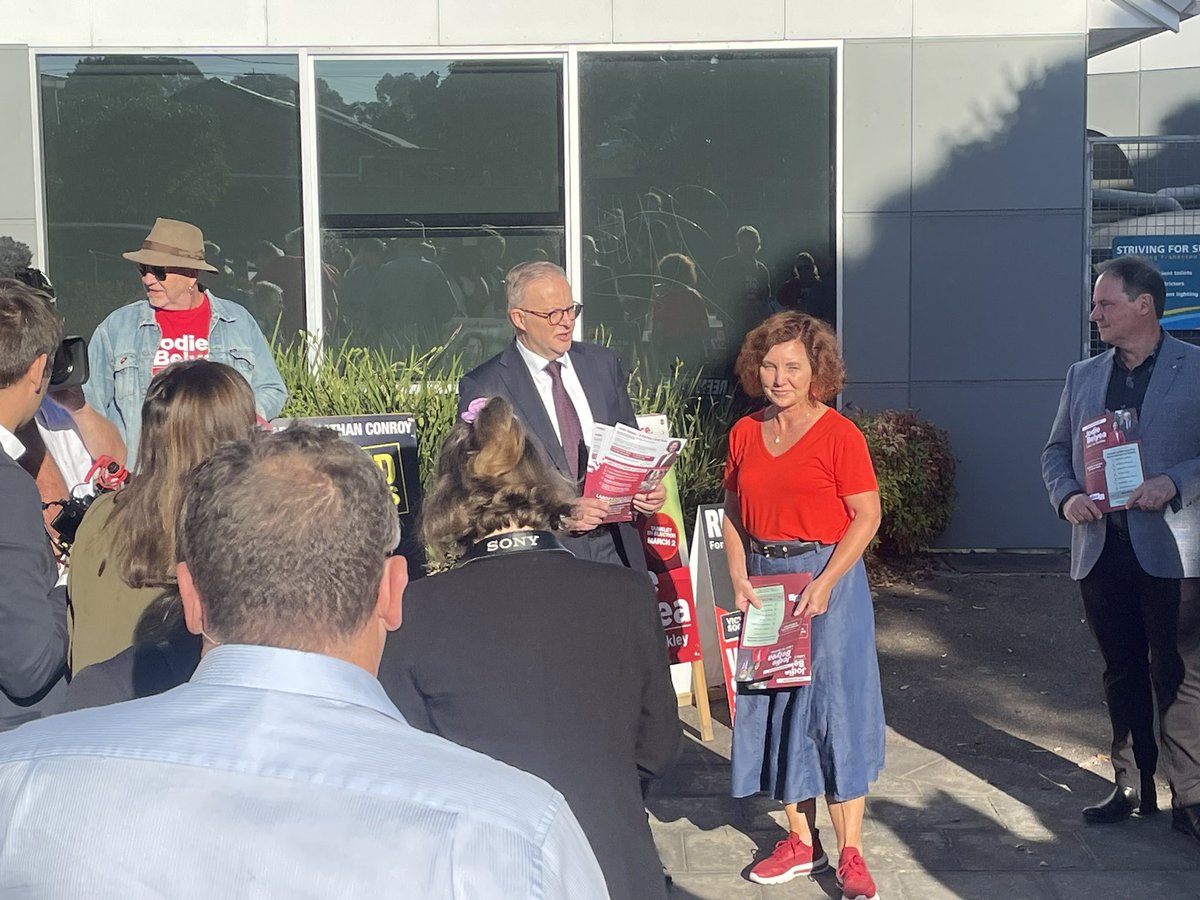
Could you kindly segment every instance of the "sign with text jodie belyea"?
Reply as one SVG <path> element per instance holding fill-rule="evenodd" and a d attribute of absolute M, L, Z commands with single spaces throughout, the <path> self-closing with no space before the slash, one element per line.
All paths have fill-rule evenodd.
<path fill-rule="evenodd" d="M 1113 257 L 1125 255 L 1139 255 L 1153 262 L 1162 274 L 1166 289 L 1165 311 L 1161 321 L 1166 330 L 1185 330 L 1200 329 L 1200 235 L 1139 235 L 1115 237 L 1112 244 Z"/>
<path fill-rule="evenodd" d="M 416 521 L 421 505 L 421 485 L 417 452 L 417 436 L 414 416 L 403 414 L 390 414 L 316 417 L 276 420 L 271 423 L 274 428 L 285 428 L 293 422 L 302 422 L 315 426 L 333 429 L 368 453 L 384 475 L 401 524 L 401 541 L 396 553 L 406 558 L 411 578 L 424 573 L 425 551 L 416 533 Z"/>

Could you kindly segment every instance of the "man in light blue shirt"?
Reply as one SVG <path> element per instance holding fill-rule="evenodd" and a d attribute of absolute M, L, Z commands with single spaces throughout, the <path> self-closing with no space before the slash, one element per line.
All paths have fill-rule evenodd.
<path fill-rule="evenodd" d="M 43 719 L 0 737 L 0 896 L 7 898 L 370 898 L 606 898 L 605 881 L 586 840 L 561 794 L 532 776 L 407 725 L 374 678 L 387 632 L 399 626 L 406 575 L 404 558 L 387 556 L 398 540 L 395 512 L 384 481 L 368 456 L 332 432 L 297 426 L 226 445 L 191 478 L 178 531 L 179 588 L 189 629 L 204 638 L 203 660 L 189 683 L 159 696 Z M 445 648 L 463 655 L 463 678 L 484 677 L 470 669 L 469 648 Z"/>

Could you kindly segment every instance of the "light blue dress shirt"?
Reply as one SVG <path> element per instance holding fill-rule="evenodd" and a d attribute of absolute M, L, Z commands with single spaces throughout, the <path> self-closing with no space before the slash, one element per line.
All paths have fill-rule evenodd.
<path fill-rule="evenodd" d="M 159 696 L 41 719 L 0 737 L 0 898 L 139 900 L 143 898 L 502 898 L 608 898 L 603 875 L 564 797 L 538 778 L 407 725 L 375 679 L 356 666 L 323 655 L 231 644 L 208 652 L 189 683 Z"/>

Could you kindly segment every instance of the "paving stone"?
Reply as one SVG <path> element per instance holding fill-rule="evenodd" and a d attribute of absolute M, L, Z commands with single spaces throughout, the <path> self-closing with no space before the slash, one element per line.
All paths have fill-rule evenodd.
<path fill-rule="evenodd" d="M 1000 872 L 942 872 L 934 874 L 920 873 L 901 873 L 899 877 L 902 900 L 1058 900 L 1046 879 L 1035 876 Z M 1100 894 L 1088 900 L 1118 900 L 1118 895 Z M 892 900 L 880 894 L 882 900 Z"/>
<path fill-rule="evenodd" d="M 661 862 L 672 876 L 687 869 L 684 848 L 682 830 L 672 830 L 654 829 L 654 840 Z"/>
<path fill-rule="evenodd" d="M 736 801 L 727 797 L 705 797 L 651 796 L 647 805 L 652 815 L 652 827 L 679 828 L 705 831 L 731 824 L 738 820 L 739 810 Z"/>
<path fill-rule="evenodd" d="M 683 840 L 686 871 L 693 873 L 739 873 L 754 862 L 759 848 L 752 837 L 730 826 L 697 833 L 684 833 Z"/>
<path fill-rule="evenodd" d="M 964 829 L 945 832 L 964 871 L 1023 871 L 1045 869 L 1076 869 L 1095 870 L 1096 864 L 1093 855 L 1073 834 L 1068 833 L 1051 842 L 1024 842 L 992 829 Z"/>
<path fill-rule="evenodd" d="M 937 789 L 958 797 L 969 796 L 987 796 L 997 791 L 996 787 L 969 771 L 944 758 L 906 774 L 907 779 L 919 785 Z"/>
<path fill-rule="evenodd" d="M 873 874 L 876 869 L 902 871 L 924 870 L 935 871 L 961 868 L 961 863 L 945 834 L 939 830 L 923 830 L 907 829 L 898 834 L 882 827 L 871 834 L 864 833 L 864 853 Z M 831 855 L 832 860 L 836 853 Z"/>
<path fill-rule="evenodd" d="M 927 797 L 917 800 L 868 796 L 867 801 L 868 814 L 896 832 L 909 828 L 925 829 L 940 828 L 981 828 L 992 827 L 1003 832 L 1003 826 L 995 809 L 987 796 L 969 795 L 953 795 L 940 789 L 931 792 Z"/>
<path fill-rule="evenodd" d="M 1194 874 L 1166 872 L 1086 872 L 1082 873 L 1051 873 L 1046 876 L 1046 880 L 1056 900 L 1139 900 L 1155 898 L 1159 900 L 1191 900 L 1200 896 L 1200 884 Z"/>
<path fill-rule="evenodd" d="M 1121 823 L 1102 826 L 1088 826 L 1081 822 L 1075 836 L 1091 853 L 1101 868 L 1112 871 L 1157 869 L 1166 870 L 1194 870 L 1200 868 L 1200 855 L 1195 844 L 1182 835 L 1170 832 L 1170 812 L 1161 812 L 1156 816 L 1132 818 Z M 1197 882 L 1200 889 L 1200 877 L 1194 876 Z"/>
<path fill-rule="evenodd" d="M 760 886 L 737 875 L 684 873 L 675 878 L 669 895 L 677 900 L 743 900 L 762 900 L 766 896 Z M 771 898 L 779 898 L 778 888 L 772 888 Z M 808 896 L 803 894 L 793 893 L 789 890 L 788 896 Z M 822 892 L 814 895 L 814 897 L 824 896 Z M 795 882 L 785 886 L 790 889 Z"/>
<path fill-rule="evenodd" d="M 697 796 L 715 795 L 728 797 L 730 789 L 730 774 L 727 762 L 723 767 L 700 765 L 676 765 L 668 775 L 653 787 L 653 792 L 658 795 Z"/>

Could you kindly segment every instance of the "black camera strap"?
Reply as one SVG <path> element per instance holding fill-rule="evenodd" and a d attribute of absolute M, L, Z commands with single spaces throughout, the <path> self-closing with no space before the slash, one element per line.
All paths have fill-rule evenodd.
<path fill-rule="evenodd" d="M 529 552 L 548 551 L 570 553 L 552 532 L 537 530 L 523 530 L 507 532 L 490 536 L 474 544 L 459 561 L 459 565 L 482 559 Z"/>

